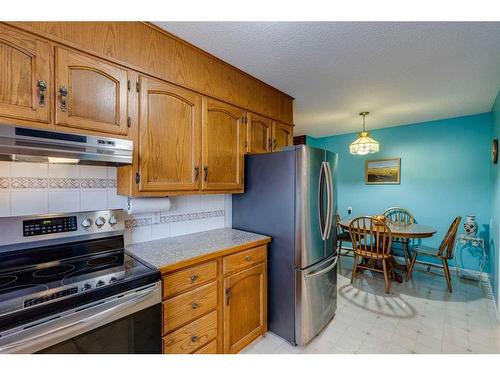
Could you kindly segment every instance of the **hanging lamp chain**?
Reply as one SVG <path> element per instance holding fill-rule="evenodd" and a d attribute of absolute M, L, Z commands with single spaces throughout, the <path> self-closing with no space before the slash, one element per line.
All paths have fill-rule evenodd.
<path fill-rule="evenodd" d="M 365 132 L 366 130 L 365 131 L 366 123 L 366 116 L 370 113 L 368 112 L 363 112 L 359 113 L 363 118 L 363 130 L 361 131 Z"/>

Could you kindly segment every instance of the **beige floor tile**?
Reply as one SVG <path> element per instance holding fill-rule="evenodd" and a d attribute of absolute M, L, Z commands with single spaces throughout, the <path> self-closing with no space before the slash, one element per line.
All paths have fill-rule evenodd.
<path fill-rule="evenodd" d="M 461 354 L 484 353 L 500 353 L 500 328 L 496 320 L 496 311 L 483 286 L 475 282 L 462 280 L 453 275 L 454 293 L 449 294 L 442 274 L 415 271 L 410 282 L 400 284 L 392 283 L 392 293 L 388 295 L 384 293 L 383 279 L 378 275 L 372 275 L 368 272 L 358 275 L 353 286 L 350 282 L 350 272 L 352 265 L 352 259 L 342 258 L 343 268 L 338 277 L 338 309 L 334 318 L 317 337 L 304 347 L 293 346 L 272 333 L 268 333 L 265 338 L 258 339 L 244 350 L 244 354 L 348 354 L 352 353 L 367 354 L 389 353 L 394 354 L 412 354 L 446 353 Z"/>

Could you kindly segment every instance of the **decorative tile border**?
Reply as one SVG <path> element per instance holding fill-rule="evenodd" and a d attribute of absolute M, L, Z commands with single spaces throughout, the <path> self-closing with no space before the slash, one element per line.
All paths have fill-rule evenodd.
<path fill-rule="evenodd" d="M 10 187 L 10 178 L 8 177 L 1 177 L 0 175 L 0 189 L 9 189 Z"/>
<path fill-rule="evenodd" d="M 12 177 L 0 176 L 0 190 L 9 189 L 80 189 L 98 189 L 115 188 L 117 187 L 117 183 L 116 179 L 90 178 L 47 178 L 25 177 Z"/>
<path fill-rule="evenodd" d="M 49 181 L 49 187 L 52 189 L 77 189 L 80 187 L 80 183 L 79 179 L 75 178 L 50 178 Z"/>
<path fill-rule="evenodd" d="M 11 177 L 11 189 L 46 189 L 48 186 L 48 178 L 26 177 Z"/>
<path fill-rule="evenodd" d="M 80 179 L 80 186 L 82 189 L 86 189 L 99 188 L 104 189 L 108 187 L 108 179 L 100 178 L 84 178 Z"/>
<path fill-rule="evenodd" d="M 160 224 L 198 220 L 216 217 L 225 217 L 225 210 L 215 210 L 211 211 L 192 213 L 179 214 L 165 215 L 160 216 Z M 152 217 L 137 217 L 131 216 L 130 218 L 125 220 L 125 227 L 130 228 L 146 226 L 152 225 Z"/>

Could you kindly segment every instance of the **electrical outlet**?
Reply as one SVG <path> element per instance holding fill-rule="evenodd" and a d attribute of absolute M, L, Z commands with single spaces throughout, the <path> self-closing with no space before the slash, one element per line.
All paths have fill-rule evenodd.
<path fill-rule="evenodd" d="M 348 215 L 350 215 L 352 212 L 352 207 L 348 207 L 347 210 Z"/>
<path fill-rule="evenodd" d="M 152 222 L 154 224 L 160 224 L 161 217 L 161 213 L 159 212 L 155 212 L 157 213 L 153 213 Z"/>

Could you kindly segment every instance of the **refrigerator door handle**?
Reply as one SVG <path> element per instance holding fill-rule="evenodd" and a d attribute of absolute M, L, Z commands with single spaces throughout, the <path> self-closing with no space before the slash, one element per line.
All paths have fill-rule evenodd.
<path fill-rule="evenodd" d="M 325 161 L 323 161 L 320 168 L 318 187 L 318 195 L 317 199 L 318 209 L 319 220 L 321 236 L 322 240 L 326 240 L 326 220 L 324 216 L 323 201 L 323 195 L 324 181 L 326 177 Z"/>
<path fill-rule="evenodd" d="M 325 232 L 325 239 L 329 239 L 331 231 L 331 228 L 333 220 L 333 194 L 334 194 L 333 190 L 332 171 L 331 173 L 330 163 L 325 161 L 325 165 L 326 177 L 328 197 L 327 202 L 328 206 L 326 223 Z"/>
<path fill-rule="evenodd" d="M 305 278 L 306 279 L 315 278 L 313 277 L 318 277 L 325 274 L 329 272 L 337 265 L 338 259 L 340 257 L 336 256 L 334 261 L 331 265 L 324 269 L 318 272 L 311 274 L 306 275 Z"/>

